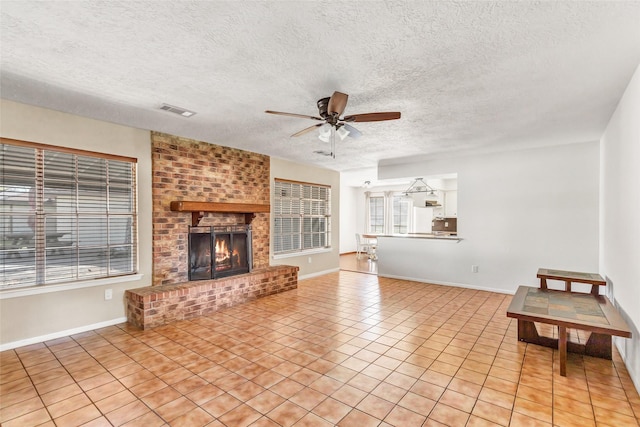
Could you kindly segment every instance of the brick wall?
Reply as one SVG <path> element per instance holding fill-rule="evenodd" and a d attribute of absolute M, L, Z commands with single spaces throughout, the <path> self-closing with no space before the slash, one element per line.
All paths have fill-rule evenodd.
<path fill-rule="evenodd" d="M 270 204 L 270 165 L 268 156 L 160 133 L 152 132 L 151 137 L 152 146 L 153 202 L 153 285 L 164 285 L 182 283 L 188 280 L 187 258 L 188 244 L 188 227 L 191 223 L 190 213 L 170 211 L 170 202 L 185 200 L 211 202 Z M 252 223 L 254 269 L 269 267 L 269 213 L 258 214 Z M 202 225 L 244 224 L 244 214 L 209 213 L 200 221 Z"/>

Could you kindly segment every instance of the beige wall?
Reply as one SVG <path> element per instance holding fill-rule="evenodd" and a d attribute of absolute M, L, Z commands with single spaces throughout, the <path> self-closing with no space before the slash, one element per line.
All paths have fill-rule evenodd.
<path fill-rule="evenodd" d="M 124 290 L 151 285 L 151 148 L 149 131 L 126 127 L 0 99 L 0 135 L 4 137 L 138 158 L 139 268 L 142 278 L 132 282 L 111 283 L 107 285 L 12 298 L 0 299 L 0 348 L 12 348 L 14 343 L 21 344 L 62 333 L 83 330 L 92 327 L 116 322 L 125 318 Z M 104 289 L 113 289 L 113 300 L 104 301 Z"/>
<path fill-rule="evenodd" d="M 309 277 L 339 269 L 339 241 L 340 237 L 339 228 L 340 182 L 340 176 L 339 172 L 291 162 L 271 157 L 270 180 L 272 184 L 275 178 L 327 185 L 331 185 L 332 190 L 331 202 L 332 208 L 331 233 L 332 243 L 332 250 L 329 252 L 300 256 L 275 259 L 271 256 L 270 265 L 291 265 L 300 267 L 299 278 Z M 273 255 L 273 241 L 269 252 Z M 273 231 L 273 221 L 270 227 Z M 271 202 L 273 206 L 273 193 Z"/>

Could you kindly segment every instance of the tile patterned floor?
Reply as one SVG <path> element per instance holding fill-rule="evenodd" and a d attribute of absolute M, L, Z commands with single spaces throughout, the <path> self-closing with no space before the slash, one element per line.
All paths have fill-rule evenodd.
<path fill-rule="evenodd" d="M 56 426 L 334 426 L 638 426 L 640 399 L 616 351 L 613 361 L 570 355 L 566 377 L 559 377 L 556 351 L 516 341 L 516 322 L 505 315 L 511 296 L 487 292 L 380 278 L 374 275 L 344 271 L 300 282 L 299 289 L 269 297 L 204 317 L 143 332 L 123 324 L 0 353 L 0 422 L 4 427 L 45 425 Z"/>

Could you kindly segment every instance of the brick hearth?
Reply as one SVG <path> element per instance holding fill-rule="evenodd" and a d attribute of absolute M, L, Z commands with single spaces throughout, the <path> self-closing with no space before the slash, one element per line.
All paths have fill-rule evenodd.
<path fill-rule="evenodd" d="M 151 286 L 126 291 L 127 309 L 127 317 L 130 323 L 143 329 L 147 329 L 174 322 L 212 313 L 220 309 L 240 304 L 250 300 L 297 288 L 297 277 L 298 267 L 290 266 L 276 266 L 257 270 L 250 273 L 214 280 L 192 281 L 174 285 Z"/>

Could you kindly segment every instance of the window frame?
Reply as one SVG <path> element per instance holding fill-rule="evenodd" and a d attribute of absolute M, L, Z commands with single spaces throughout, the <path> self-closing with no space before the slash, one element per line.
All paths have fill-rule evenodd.
<path fill-rule="evenodd" d="M 365 192 L 365 227 L 366 233 L 373 234 L 409 234 L 413 224 L 412 213 L 413 203 L 411 200 L 403 201 L 401 199 L 404 193 L 400 191 L 385 191 L 381 192 Z M 372 223 L 372 201 L 375 201 L 379 205 L 382 200 L 382 224 Z M 407 209 L 404 213 L 405 222 L 400 224 L 396 224 L 396 202 L 407 205 Z M 407 231 L 403 233 L 394 231 L 397 226 L 405 226 Z M 381 225 L 382 231 L 378 231 Z M 377 206 L 378 210 L 381 207 Z M 375 225 L 376 229 L 373 228 Z"/>
<path fill-rule="evenodd" d="M 332 251 L 331 232 L 331 203 L 332 189 L 329 185 L 274 178 L 272 195 L 273 199 L 272 208 L 273 214 L 271 238 L 272 242 L 272 255 L 274 259 L 298 256 L 315 253 Z M 285 193 L 285 187 L 289 187 L 289 194 Z M 290 241 L 286 244 L 286 236 L 290 236 Z M 310 226 L 311 230 L 305 230 L 305 225 Z M 311 242 L 310 246 L 304 243 Z M 317 245 L 316 240 L 322 244 Z M 315 193 L 319 197 L 314 197 Z"/>
<path fill-rule="evenodd" d="M 138 223 L 139 217 L 137 195 L 137 158 L 102 153 L 91 151 L 0 137 L 0 144 L 34 149 L 34 190 L 37 198 L 54 187 L 48 186 L 43 176 L 46 166 L 44 162 L 46 155 L 71 154 L 75 162 L 71 171 L 75 174 L 79 160 L 94 159 L 108 167 L 110 161 L 128 163 L 131 171 L 127 184 L 123 186 L 109 179 L 106 174 L 101 182 L 108 193 L 114 188 L 124 188 L 130 203 L 126 212 L 116 213 L 111 205 L 106 205 L 103 213 L 93 214 L 96 218 L 101 217 L 108 222 L 119 216 L 130 220 L 127 224 L 130 232 L 128 245 L 131 251 L 124 260 L 130 270 L 120 274 L 109 269 L 109 263 L 105 271 L 95 275 L 83 276 L 78 273 L 70 273 L 68 280 L 63 277 L 46 280 L 42 272 L 47 269 L 46 252 L 49 248 L 43 242 L 47 232 L 46 217 L 52 222 L 61 216 L 59 212 L 47 214 L 41 203 L 37 203 L 35 215 L 46 219 L 36 221 L 34 232 L 35 245 L 34 249 L 35 262 L 33 271 L 29 273 L 35 275 L 34 283 L 22 284 L 11 286 L 0 284 L 0 299 L 51 292 L 139 280 L 142 276 L 139 272 Z M 76 228 L 82 215 L 77 197 L 71 211 L 64 213 L 64 217 L 75 218 Z M 109 226 L 103 235 L 109 242 L 106 247 L 110 250 L 122 244 L 111 244 Z M 78 188 L 83 183 L 75 177 Z M 3 259 L 3 278 L 6 265 Z M 108 258 L 112 259 L 115 255 L 109 253 Z M 5 221 L 10 215 L 3 214 Z M 73 260 L 74 256 L 69 255 L 69 259 Z M 80 259 L 76 258 L 74 262 L 78 263 Z"/>

